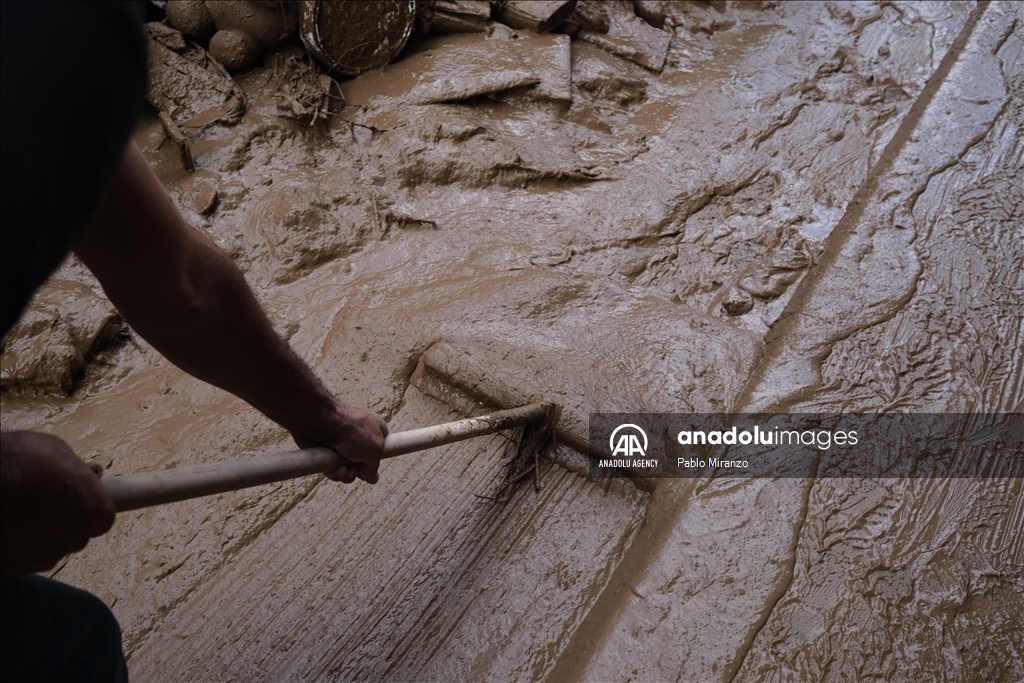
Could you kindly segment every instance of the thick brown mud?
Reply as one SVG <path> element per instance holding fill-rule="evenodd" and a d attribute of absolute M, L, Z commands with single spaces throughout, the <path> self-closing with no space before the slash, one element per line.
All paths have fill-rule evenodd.
<path fill-rule="evenodd" d="M 1020 480 L 871 480 L 631 481 L 587 479 L 583 455 L 588 413 L 599 411 L 1011 411 L 1024 404 L 1022 130 L 1024 15 L 1017 4 L 673 3 L 660 29 L 614 10 L 610 34 L 534 36 L 498 25 L 483 33 L 411 39 L 401 62 L 341 84 L 348 104 L 331 114 L 318 102 L 298 117 L 286 67 L 294 45 L 234 79 L 248 106 L 234 126 L 236 93 L 222 84 L 211 102 L 170 101 L 197 168 L 185 169 L 181 149 L 154 113 L 143 119 L 135 136 L 184 215 L 234 257 L 282 333 L 343 400 L 378 410 L 399 430 L 447 420 L 467 405 L 518 405 L 540 395 L 563 406 L 557 462 L 538 490 L 528 484 L 504 507 L 482 501 L 499 477 L 506 436 L 486 438 L 388 461 L 377 486 L 340 487 L 314 478 L 120 515 L 112 532 L 65 561 L 53 575 L 101 595 L 122 622 L 131 673 L 140 680 L 795 680 L 886 679 L 1015 680 L 1024 676 L 1023 512 Z M 178 371 L 121 322 L 83 268 L 71 259 L 39 296 L 3 348 L 3 427 L 50 430 L 114 475 L 294 448 L 285 432 L 239 401 Z"/>

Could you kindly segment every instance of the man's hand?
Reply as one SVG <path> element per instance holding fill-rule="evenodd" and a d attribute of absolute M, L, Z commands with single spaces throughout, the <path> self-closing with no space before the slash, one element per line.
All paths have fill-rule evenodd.
<path fill-rule="evenodd" d="M 0 434 L 0 493 L 2 497 L 2 576 L 6 578 L 50 569 L 65 555 L 83 549 L 91 538 L 107 533 L 115 518 L 114 503 L 97 475 L 74 452 L 63 440 L 48 434 L 24 431 L 15 431 Z"/>
<path fill-rule="evenodd" d="M 377 413 L 336 403 L 331 413 L 305 429 L 290 432 L 300 448 L 328 446 L 348 461 L 347 465 L 327 474 L 330 479 L 351 484 L 357 477 L 373 485 L 378 479 L 378 468 L 385 437 L 388 433 L 388 425 Z"/>

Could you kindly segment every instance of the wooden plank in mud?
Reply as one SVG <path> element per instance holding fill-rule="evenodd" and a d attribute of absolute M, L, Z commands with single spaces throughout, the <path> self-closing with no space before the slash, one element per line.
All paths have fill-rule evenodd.
<path fill-rule="evenodd" d="M 528 87 L 532 98 L 567 101 L 571 99 L 569 40 L 567 36 L 523 34 L 505 38 L 497 37 L 489 39 L 479 35 L 447 36 L 441 39 L 429 39 L 420 45 L 420 50 L 393 64 L 384 72 L 366 74 L 342 85 L 346 103 L 357 106 L 384 99 L 405 104 L 423 104 L 460 101 L 473 97 Z"/>

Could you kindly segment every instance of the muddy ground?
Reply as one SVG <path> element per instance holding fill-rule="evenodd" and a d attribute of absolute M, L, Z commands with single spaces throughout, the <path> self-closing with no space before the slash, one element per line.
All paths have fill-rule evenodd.
<path fill-rule="evenodd" d="M 539 491 L 528 485 L 503 507 L 480 501 L 499 477 L 507 436 L 494 436 L 386 462 L 379 485 L 342 487 L 314 478 L 120 515 L 114 529 L 51 574 L 101 595 L 122 622 L 130 671 L 137 680 L 550 680 L 717 681 L 890 680 L 1015 681 L 1024 679 L 1024 485 L 1020 479 L 796 479 L 628 481 L 588 479 L 581 454 L 589 411 L 822 411 L 1006 412 L 1024 405 L 1024 9 L 1017 3 L 687 3 L 660 73 L 584 40 L 569 41 L 571 80 L 538 95 L 521 75 L 502 96 L 442 102 L 422 87 L 423 73 L 507 50 L 508 32 L 412 41 L 403 63 L 342 85 L 349 104 L 316 124 L 282 115 L 279 71 L 267 65 L 234 76 L 249 105 L 237 125 L 213 121 L 185 127 L 197 168 L 191 173 L 155 112 L 144 117 L 135 136 L 186 217 L 234 256 L 282 333 L 343 400 L 380 411 L 399 430 L 454 418 L 470 399 L 513 405 L 540 393 L 564 406 L 558 461 Z M 294 448 L 282 430 L 236 399 L 182 374 L 124 325 L 85 269 L 70 259 L 34 302 L 26 320 L 4 343 L 2 427 L 52 431 L 113 475 Z M 541 40 L 523 48 L 541 62 L 559 47 Z"/>

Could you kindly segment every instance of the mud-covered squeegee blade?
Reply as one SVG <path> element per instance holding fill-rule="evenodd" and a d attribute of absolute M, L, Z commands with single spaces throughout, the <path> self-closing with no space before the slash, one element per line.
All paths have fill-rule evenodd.
<path fill-rule="evenodd" d="M 116 510 L 121 512 L 220 493 L 331 471 L 347 463 L 342 456 L 330 448 L 317 447 L 282 453 L 267 454 L 230 461 L 110 477 L 103 480 L 114 501 Z M 528 424 L 542 420 L 554 410 L 553 403 L 537 402 L 529 405 L 447 423 L 390 434 L 385 439 L 382 458 L 387 458 L 427 449 Z"/>

